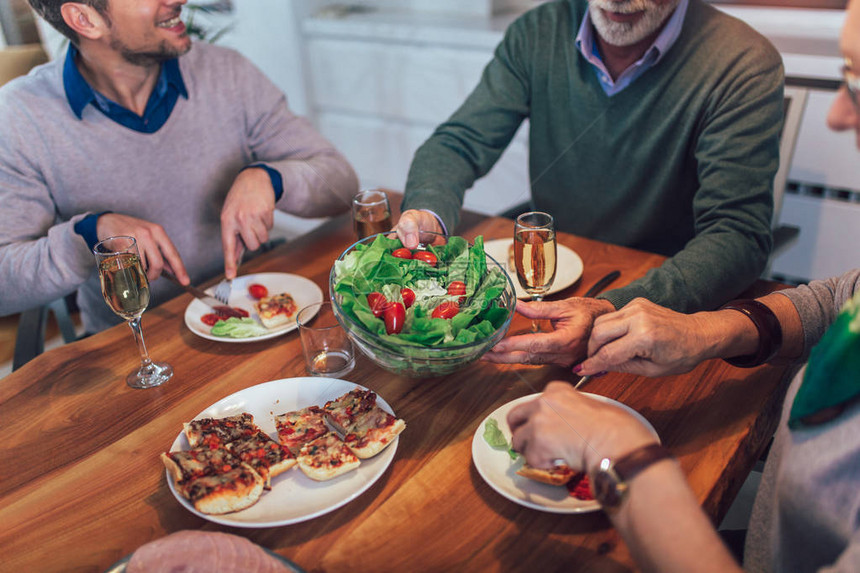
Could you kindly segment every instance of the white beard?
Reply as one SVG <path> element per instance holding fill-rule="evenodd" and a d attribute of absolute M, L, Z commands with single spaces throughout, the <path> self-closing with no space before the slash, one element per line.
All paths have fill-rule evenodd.
<path fill-rule="evenodd" d="M 608 0 L 589 0 L 589 10 L 591 19 L 598 34 L 608 43 L 615 46 L 629 46 L 647 37 L 659 28 L 677 6 L 681 0 L 669 0 L 664 3 L 658 3 L 653 0 L 626 0 L 622 1 Z M 632 23 L 615 22 L 606 17 L 602 10 L 610 12 L 622 13 L 645 12 L 638 20 Z"/>

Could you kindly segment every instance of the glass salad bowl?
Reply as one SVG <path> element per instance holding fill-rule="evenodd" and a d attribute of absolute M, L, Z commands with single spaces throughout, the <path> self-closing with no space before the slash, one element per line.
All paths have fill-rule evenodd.
<path fill-rule="evenodd" d="M 335 315 L 356 346 L 377 365 L 396 374 L 412 377 L 435 377 L 456 371 L 475 361 L 505 336 L 512 319 L 516 302 L 515 288 L 500 263 L 483 252 L 483 240 L 478 236 L 474 245 L 459 237 L 448 237 L 434 233 L 422 233 L 422 243 L 412 252 L 405 250 L 396 238 L 388 238 L 387 234 L 373 235 L 360 240 L 343 252 L 331 269 L 329 287 Z M 396 333 L 397 318 L 385 315 L 389 304 L 412 302 L 399 317 L 403 329 Z M 370 293 L 379 293 L 386 298 L 379 304 L 373 295 L 368 299 Z M 402 288 L 409 288 L 414 294 L 414 302 L 408 300 L 411 296 L 403 293 Z M 455 281 L 465 284 L 465 296 L 462 285 L 450 286 Z M 437 315 L 440 305 L 447 311 Z M 376 316 L 370 303 L 375 303 Z M 391 254 L 399 248 L 398 256 Z"/>

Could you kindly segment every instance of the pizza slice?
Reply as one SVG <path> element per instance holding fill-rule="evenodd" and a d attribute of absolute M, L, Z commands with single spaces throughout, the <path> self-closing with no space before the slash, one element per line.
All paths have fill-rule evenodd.
<path fill-rule="evenodd" d="M 326 419 L 335 429 L 344 434 L 348 433 L 349 429 L 355 422 L 356 416 L 363 412 L 368 411 L 375 407 L 377 397 L 375 393 L 369 390 L 365 390 L 360 388 L 356 388 L 351 391 L 341 396 L 334 400 L 327 402 L 323 407 Z"/>
<path fill-rule="evenodd" d="M 262 323 L 266 328 L 272 329 L 287 325 L 294 314 L 297 307 L 291 295 L 284 293 L 280 293 L 274 295 L 262 298 L 255 303 L 255 308 Z"/>
<path fill-rule="evenodd" d="M 271 479 L 293 467 L 296 463 L 295 456 L 288 448 L 280 444 L 263 432 L 259 432 L 253 436 L 239 439 L 231 442 L 226 446 L 231 453 L 254 468 L 265 480 L 267 489 L 271 489 Z"/>
<path fill-rule="evenodd" d="M 406 424 L 402 419 L 398 419 L 375 404 L 371 409 L 358 412 L 355 416 L 353 422 L 346 430 L 343 441 L 358 458 L 365 459 L 372 457 L 384 450 L 405 428 Z"/>
<path fill-rule="evenodd" d="M 262 430 L 253 422 L 253 415 L 244 412 L 238 415 L 221 418 L 202 418 L 183 424 L 183 429 L 190 446 L 194 448 L 204 446 L 213 449 L 221 447 L 225 444 L 240 438 L 253 436 Z"/>
<path fill-rule="evenodd" d="M 317 481 L 324 481 L 329 480 L 355 469 L 360 465 L 360 461 L 344 443 L 340 437 L 332 431 L 324 435 L 304 444 L 297 457 L 298 466 L 307 477 Z"/>
<path fill-rule="evenodd" d="M 184 495 L 188 484 L 193 480 L 201 477 L 225 473 L 242 466 L 242 460 L 230 452 L 223 449 L 211 449 L 207 447 L 203 447 L 184 451 L 178 451 L 162 453 L 160 457 L 167 470 L 173 478 L 177 489 Z"/>
<path fill-rule="evenodd" d="M 251 506 L 258 501 L 262 494 L 264 486 L 264 479 L 251 467 L 243 462 L 240 467 L 221 473 L 199 477 L 190 481 L 184 489 L 183 494 L 199 512 L 210 514 L 222 514 L 241 510 Z"/>
<path fill-rule="evenodd" d="M 326 434 L 330 431 L 325 422 L 324 412 L 317 406 L 310 406 L 299 410 L 276 415 L 275 421 L 279 442 L 288 448 L 293 454 L 297 454 L 304 444 Z"/>
<path fill-rule="evenodd" d="M 516 472 L 517 474 L 530 479 L 544 483 L 558 486 L 567 484 L 578 472 L 568 466 L 564 465 L 546 469 L 536 468 L 526 463 Z"/>

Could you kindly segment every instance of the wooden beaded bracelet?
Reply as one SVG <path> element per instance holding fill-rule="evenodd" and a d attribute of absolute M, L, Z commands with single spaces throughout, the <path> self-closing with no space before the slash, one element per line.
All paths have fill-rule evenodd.
<path fill-rule="evenodd" d="M 772 310 L 759 301 L 750 299 L 737 299 L 729 302 L 719 310 L 728 309 L 735 310 L 744 314 L 753 322 L 758 332 L 759 338 L 757 351 L 753 354 L 724 359 L 728 363 L 736 367 L 749 368 L 766 363 L 774 357 L 782 346 L 782 332 L 781 325 Z"/>

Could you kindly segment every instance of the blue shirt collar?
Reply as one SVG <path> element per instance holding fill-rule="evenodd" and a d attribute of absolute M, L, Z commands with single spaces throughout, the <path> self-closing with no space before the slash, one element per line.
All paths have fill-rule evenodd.
<path fill-rule="evenodd" d="M 689 0 L 681 0 L 658 36 L 653 43 L 639 60 L 630 67 L 643 64 L 647 63 L 648 67 L 656 65 L 675 42 L 680 34 Z M 590 62 L 595 59 L 602 60 L 597 52 L 597 46 L 594 29 L 590 16 L 590 12 L 587 8 L 575 39 L 575 45 L 582 55 Z"/>
<path fill-rule="evenodd" d="M 111 101 L 92 89 L 92 88 L 81 74 L 75 62 L 79 50 L 70 42 L 67 52 L 63 72 L 63 81 L 68 103 L 78 119 L 82 119 L 83 109 L 91 103 L 105 113 L 108 117 L 112 117 L 105 102 Z M 168 86 L 174 87 L 181 96 L 187 99 L 188 93 L 179 66 L 178 59 L 174 58 L 163 63 L 155 88 L 151 97 L 163 97 L 167 90 Z"/>

